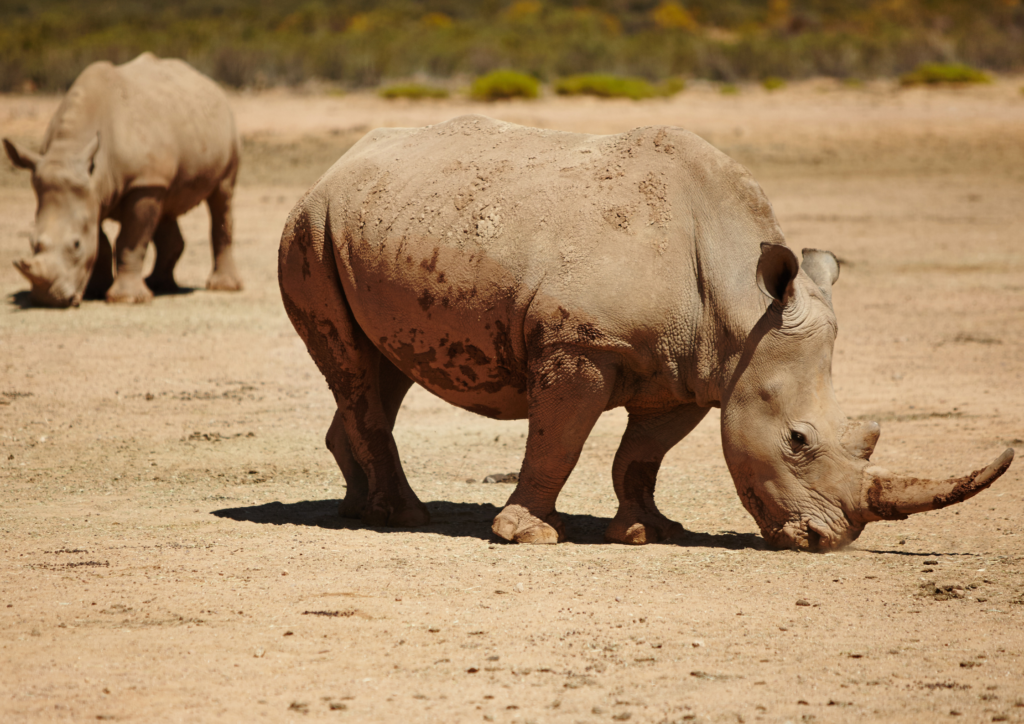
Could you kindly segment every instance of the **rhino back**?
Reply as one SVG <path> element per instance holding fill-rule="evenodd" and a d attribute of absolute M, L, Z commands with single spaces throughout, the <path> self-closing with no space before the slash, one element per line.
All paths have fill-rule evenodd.
<path fill-rule="evenodd" d="M 50 124 L 43 145 L 43 152 L 76 154 L 99 132 L 101 148 L 96 158 L 96 169 L 103 181 L 109 206 L 131 188 L 158 187 L 167 189 L 166 211 L 178 215 L 208 196 L 216 184 L 237 170 L 239 146 L 234 120 L 224 92 L 212 81 L 178 59 L 161 59 L 146 53 L 119 67 L 103 61 L 89 65 L 74 82 Z"/>
<path fill-rule="evenodd" d="M 692 134 L 677 129 L 649 128 L 613 136 L 594 136 L 526 128 L 472 115 L 423 129 L 391 129 L 371 133 L 350 150 L 319 182 L 342 285 L 357 321 L 382 351 L 427 388 L 452 387 L 445 399 L 465 406 L 461 391 L 480 391 L 481 385 L 510 394 L 524 392 L 526 361 L 545 345 L 566 344 L 616 351 L 639 378 L 649 377 L 668 365 L 697 367 L 702 327 L 719 325 L 723 303 L 709 303 L 714 294 L 729 295 L 732 285 L 755 314 L 760 303 L 753 282 L 759 242 L 781 235 L 763 195 L 742 168 Z M 731 267 L 749 267 L 740 275 Z"/>

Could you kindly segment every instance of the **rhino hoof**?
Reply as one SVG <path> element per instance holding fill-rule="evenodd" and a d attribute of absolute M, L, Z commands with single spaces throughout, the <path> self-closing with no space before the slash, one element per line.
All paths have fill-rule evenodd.
<path fill-rule="evenodd" d="M 651 521 L 641 521 L 630 523 L 620 523 L 614 519 L 606 531 L 605 538 L 608 542 L 630 545 L 640 545 L 663 542 L 683 537 L 685 533 L 683 526 L 662 516 L 663 520 Z"/>
<path fill-rule="evenodd" d="M 496 536 L 511 542 L 531 544 L 551 544 L 560 542 L 565 539 L 563 526 L 560 517 L 557 512 L 553 512 L 547 516 L 545 521 L 534 516 L 524 507 L 517 505 L 509 505 L 496 517 L 492 525 L 492 531 Z"/>
<path fill-rule="evenodd" d="M 153 293 L 140 278 L 133 282 L 127 282 L 121 281 L 119 277 L 106 293 L 106 300 L 110 303 L 149 303 L 153 298 Z"/>
<path fill-rule="evenodd" d="M 415 505 L 398 509 L 390 508 L 365 508 L 360 517 L 365 524 L 374 527 L 419 527 L 430 523 L 429 513 L 423 504 L 418 501 Z"/>
<path fill-rule="evenodd" d="M 208 279 L 206 283 L 207 290 L 218 291 L 241 291 L 243 288 L 242 282 L 235 276 L 229 274 L 213 273 Z"/>

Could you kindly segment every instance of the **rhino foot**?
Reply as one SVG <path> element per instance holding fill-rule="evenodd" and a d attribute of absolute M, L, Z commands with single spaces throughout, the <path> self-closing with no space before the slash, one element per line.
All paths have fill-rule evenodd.
<path fill-rule="evenodd" d="M 387 505 L 366 505 L 359 516 L 365 524 L 376 527 L 418 527 L 429 524 L 430 516 L 425 505 L 417 499 L 414 504 L 402 504 L 400 508 Z"/>
<path fill-rule="evenodd" d="M 153 298 L 153 293 L 146 285 L 140 277 L 126 277 L 118 276 L 111 287 L 106 291 L 106 301 L 112 303 L 149 303 Z"/>
<path fill-rule="evenodd" d="M 145 282 L 147 287 L 155 294 L 163 294 L 167 295 L 180 293 L 181 289 L 173 278 L 160 278 L 152 275 L 146 278 Z"/>
<path fill-rule="evenodd" d="M 662 542 L 679 538 L 685 535 L 685 530 L 682 525 L 667 518 L 659 512 L 645 512 L 640 515 L 625 515 L 619 512 L 606 529 L 605 538 L 608 542 L 632 545 L 639 545 Z"/>
<path fill-rule="evenodd" d="M 520 505 L 512 504 L 505 507 L 495 519 L 492 525 L 492 533 L 505 540 L 518 543 L 541 544 L 557 543 L 565 540 L 564 527 L 560 516 L 557 512 L 553 511 L 542 520 L 531 514 L 528 509 Z"/>
<path fill-rule="evenodd" d="M 218 271 L 211 274 L 206 283 L 207 290 L 222 291 L 242 291 L 243 285 L 239 278 L 233 274 Z"/>
<path fill-rule="evenodd" d="M 357 499 L 352 499 L 347 495 L 339 505 L 339 514 L 341 518 L 360 519 L 366 506 L 366 498 L 363 496 Z"/>

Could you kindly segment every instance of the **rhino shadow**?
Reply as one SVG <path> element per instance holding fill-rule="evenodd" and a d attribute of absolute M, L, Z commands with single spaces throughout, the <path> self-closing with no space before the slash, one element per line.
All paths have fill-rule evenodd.
<path fill-rule="evenodd" d="M 341 499 L 308 500 L 287 504 L 277 501 L 258 505 L 212 510 L 211 515 L 236 521 L 262 524 L 307 526 L 333 530 L 372 530 L 382 533 L 407 533 L 414 529 L 367 526 L 358 519 L 343 518 L 337 513 Z M 490 534 L 490 524 L 502 508 L 491 504 L 459 503 L 445 501 L 430 501 L 426 503 L 432 521 L 414 531 L 456 538 L 471 538 L 503 544 L 511 544 Z M 687 532 L 683 537 L 665 544 L 683 547 L 696 547 L 763 550 L 765 546 L 763 539 L 755 534 L 726 531 L 715 533 Z M 611 519 L 584 514 L 573 514 L 561 512 L 569 542 L 580 545 L 613 545 L 606 542 L 603 534 Z"/>
<path fill-rule="evenodd" d="M 30 290 L 22 290 L 24 291 L 15 292 L 8 295 L 8 301 L 12 306 L 16 306 L 19 310 L 40 309 L 45 309 L 47 308 L 33 301 Z M 175 289 L 169 290 L 154 291 L 154 297 L 190 295 L 197 291 L 199 287 L 188 287 L 180 286 Z M 84 301 L 101 301 L 97 298 L 87 297 Z"/>

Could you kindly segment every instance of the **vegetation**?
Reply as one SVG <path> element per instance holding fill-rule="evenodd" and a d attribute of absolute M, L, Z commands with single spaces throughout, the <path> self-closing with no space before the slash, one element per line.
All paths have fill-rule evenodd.
<path fill-rule="evenodd" d="M 561 95 L 590 95 L 607 98 L 629 98 L 635 100 L 653 97 L 658 94 L 654 86 L 643 78 L 629 77 L 624 77 L 608 74 L 578 74 L 561 79 L 555 83 L 554 90 Z"/>
<path fill-rule="evenodd" d="M 539 82 L 531 76 L 511 70 L 498 70 L 478 78 L 473 83 L 470 94 L 474 100 L 491 101 L 514 98 L 536 98 L 539 93 Z"/>
<path fill-rule="evenodd" d="M 926 63 L 918 66 L 915 70 L 900 77 L 901 84 L 905 86 L 923 84 L 964 84 L 987 83 L 991 81 L 989 75 L 970 66 L 960 63 Z"/>
<path fill-rule="evenodd" d="M 786 84 L 783 79 L 776 76 L 768 76 L 761 81 L 762 87 L 769 91 L 773 91 L 784 87 Z"/>
<path fill-rule="evenodd" d="M 960 63 L 994 72 L 1024 72 L 1024 3 L 1019 0 L 727 0 L 263 0 L 187 0 L 154 4 L 148 0 L 0 0 L 0 91 L 34 87 L 53 91 L 65 89 L 87 63 L 101 58 L 122 63 L 144 50 L 183 58 L 221 82 L 234 87 L 297 84 L 313 77 L 348 87 L 375 87 L 391 78 L 477 76 L 510 67 L 543 81 L 595 73 L 640 78 L 650 83 L 673 77 L 697 77 L 727 84 L 773 76 L 786 79 L 823 75 L 845 78 L 897 77 L 925 63 Z"/>
<path fill-rule="evenodd" d="M 383 88 L 378 92 L 383 98 L 394 99 L 403 98 L 416 100 L 430 98 L 446 98 L 450 95 L 446 89 L 438 87 L 413 82 L 390 85 Z"/>

